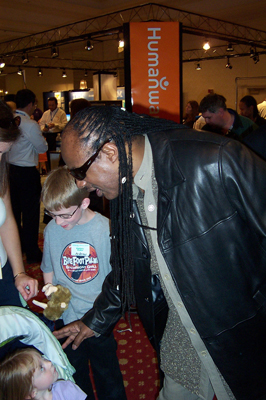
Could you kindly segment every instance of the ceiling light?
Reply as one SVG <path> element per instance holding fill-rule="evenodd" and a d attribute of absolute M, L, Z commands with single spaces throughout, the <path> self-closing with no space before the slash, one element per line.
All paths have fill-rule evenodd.
<path fill-rule="evenodd" d="M 197 63 L 196 66 L 196 70 L 201 70 L 201 68 L 200 63 Z"/>
<path fill-rule="evenodd" d="M 19 68 L 17 72 L 18 75 L 22 75 L 22 71 L 20 67 Z"/>
<path fill-rule="evenodd" d="M 228 45 L 227 49 L 225 50 L 229 52 L 230 51 L 234 51 L 234 49 L 231 42 L 229 42 Z"/>
<path fill-rule="evenodd" d="M 122 39 L 121 38 L 118 42 L 118 53 L 120 53 L 124 51 L 124 40 Z"/>
<path fill-rule="evenodd" d="M 88 74 L 87 70 L 85 70 L 84 75 L 86 78 L 88 75 Z"/>
<path fill-rule="evenodd" d="M 226 68 L 232 69 L 232 65 L 230 64 L 229 57 L 227 57 L 227 61 Z"/>
<path fill-rule="evenodd" d="M 87 89 L 87 81 L 85 80 L 80 80 L 80 90 L 84 90 Z"/>
<path fill-rule="evenodd" d="M 22 64 L 26 64 L 30 61 L 29 60 L 28 56 L 26 52 L 23 52 L 22 60 Z"/>
<path fill-rule="evenodd" d="M 67 76 L 65 69 L 64 71 L 63 69 L 62 78 L 66 78 Z"/>
<path fill-rule="evenodd" d="M 252 46 L 250 49 L 250 58 L 253 58 L 255 54 L 255 50 Z"/>
<path fill-rule="evenodd" d="M 90 40 L 87 40 L 87 42 L 85 48 L 85 49 L 89 51 L 93 49 L 94 46 L 93 45 Z"/>
<path fill-rule="evenodd" d="M 210 45 L 208 40 L 207 39 L 204 43 L 203 48 L 205 50 L 209 50 L 210 49 Z"/>
<path fill-rule="evenodd" d="M 59 51 L 58 47 L 57 47 L 54 45 L 51 50 L 51 57 L 54 58 L 58 57 L 59 55 Z"/>
<path fill-rule="evenodd" d="M 43 71 L 42 73 L 41 67 L 38 71 L 38 76 L 41 77 L 43 76 Z"/>
<path fill-rule="evenodd" d="M 0 61 L 0 68 L 4 68 L 5 66 L 5 62 L 3 58 L 1 58 Z"/>

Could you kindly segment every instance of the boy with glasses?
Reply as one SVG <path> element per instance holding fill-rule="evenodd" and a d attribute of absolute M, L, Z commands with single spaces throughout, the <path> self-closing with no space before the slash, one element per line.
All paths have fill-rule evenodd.
<path fill-rule="evenodd" d="M 103 282 L 111 270 L 110 255 L 109 219 L 89 209 L 90 200 L 86 189 L 78 189 L 75 183 L 75 179 L 71 176 L 66 167 L 61 167 L 51 172 L 44 183 L 42 191 L 42 200 L 47 214 L 53 218 L 44 230 L 44 245 L 43 258 L 41 266 L 45 283 L 59 284 L 69 289 L 72 295 L 68 309 L 62 314 L 62 320 L 56 322 L 56 328 L 71 322 L 80 320 L 87 312 L 93 312 L 96 319 L 100 313 L 103 319 L 102 310 L 98 313 L 95 300 L 101 292 Z M 84 340 L 76 351 L 64 343 L 65 351 L 71 363 L 75 367 L 76 371 L 74 378 L 83 391 L 87 393 L 89 399 L 95 399 L 89 375 L 89 360 L 93 372 L 98 400 L 111 399 L 122 400 L 126 399 L 123 381 L 116 353 L 117 346 L 112 333 L 107 337 L 91 330 L 91 337 Z M 107 311 L 105 317 L 106 324 L 110 324 Z"/>

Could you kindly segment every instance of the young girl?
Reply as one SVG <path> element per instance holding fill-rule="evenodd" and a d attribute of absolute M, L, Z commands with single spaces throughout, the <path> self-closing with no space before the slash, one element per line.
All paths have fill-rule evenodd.
<path fill-rule="evenodd" d="M 40 353 L 35 348 L 26 348 L 24 349 L 19 349 L 14 352 L 9 354 L 0 364 L 0 400 L 24 400 L 28 399 L 45 400 L 85 400 L 88 396 L 76 385 L 72 381 L 58 380 L 58 373 L 51 361 L 44 359 Z"/>

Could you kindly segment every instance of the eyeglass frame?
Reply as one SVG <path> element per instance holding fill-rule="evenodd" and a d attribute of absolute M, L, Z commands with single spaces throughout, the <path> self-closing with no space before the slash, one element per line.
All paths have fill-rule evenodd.
<path fill-rule="evenodd" d="M 55 219 L 56 217 L 60 217 L 62 219 L 66 220 L 71 219 L 78 209 L 79 209 L 80 205 L 78 206 L 77 207 L 72 214 L 62 214 L 56 215 L 53 213 L 45 209 L 44 211 L 44 215 L 45 214 Z"/>
<path fill-rule="evenodd" d="M 87 172 L 92 163 L 95 161 L 98 156 L 104 145 L 112 141 L 112 138 L 108 138 L 98 149 L 93 155 L 89 157 L 89 158 L 81 167 L 70 169 L 68 169 L 68 172 L 77 180 L 81 181 L 85 179 Z M 79 176 L 77 175 L 78 173 L 79 175 Z"/>
<path fill-rule="evenodd" d="M 21 122 L 21 117 L 19 116 L 17 116 L 11 119 L 9 118 L 4 118 L 0 119 L 0 124 L 0 128 L 7 130 L 13 125 L 13 128 L 18 128 Z M 7 122 L 6 126 L 2 126 L 1 123 L 4 123 L 2 122 Z"/>

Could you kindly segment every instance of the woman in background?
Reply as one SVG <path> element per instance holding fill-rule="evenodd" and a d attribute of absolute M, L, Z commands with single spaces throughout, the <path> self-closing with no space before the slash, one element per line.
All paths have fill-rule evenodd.
<path fill-rule="evenodd" d="M 13 214 L 10 200 L 8 180 L 8 174 L 6 160 L 6 154 L 20 134 L 19 127 L 20 121 L 19 117 L 14 118 L 12 111 L 7 104 L 0 100 L 0 306 L 7 305 L 11 305 L 22 306 L 19 295 L 19 292 L 25 301 L 27 301 L 38 294 L 38 281 L 28 276 L 25 271 L 22 257 L 20 241 L 17 226 Z"/>
<path fill-rule="evenodd" d="M 185 116 L 182 123 L 186 125 L 191 128 L 193 128 L 193 126 L 196 120 L 199 115 L 199 106 L 197 101 L 191 100 L 193 101 L 188 101 L 188 102 L 185 109 Z"/>

